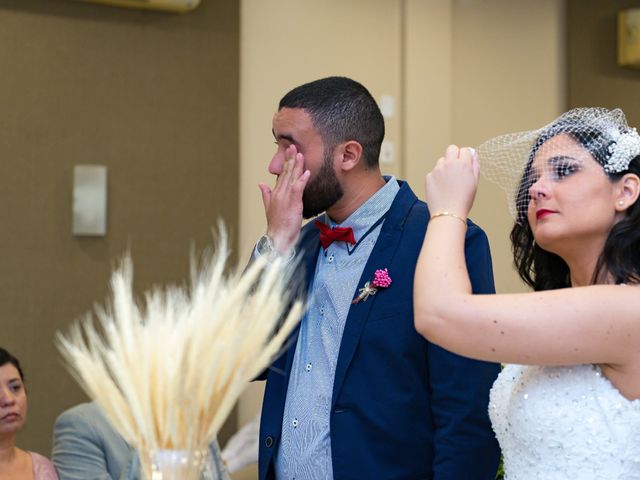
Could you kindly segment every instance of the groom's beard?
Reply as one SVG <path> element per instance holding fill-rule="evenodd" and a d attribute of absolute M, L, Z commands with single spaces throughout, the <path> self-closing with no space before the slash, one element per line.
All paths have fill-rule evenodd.
<path fill-rule="evenodd" d="M 345 194 L 333 169 L 331 155 L 324 157 L 322 166 L 316 177 L 309 181 L 303 193 L 303 217 L 307 219 L 311 218 L 325 211 L 337 202 Z"/>

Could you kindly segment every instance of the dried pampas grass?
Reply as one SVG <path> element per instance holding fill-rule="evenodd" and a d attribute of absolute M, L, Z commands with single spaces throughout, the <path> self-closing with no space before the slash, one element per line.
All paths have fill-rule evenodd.
<path fill-rule="evenodd" d="M 217 252 L 209 263 L 192 261 L 191 287 L 157 288 L 145 295 L 144 302 L 137 302 L 132 290 L 133 268 L 128 256 L 111 278 L 112 300 L 106 308 L 95 307 L 99 325 L 94 324 L 90 314 L 83 322 L 74 324 L 67 335 L 58 334 L 57 343 L 70 371 L 85 391 L 102 409 L 115 428 L 143 457 L 153 450 L 204 450 L 214 438 L 244 388 L 272 362 L 303 313 L 303 305 L 298 301 L 291 304 L 292 296 L 289 289 L 293 268 L 280 260 L 268 264 L 262 259 L 253 262 L 246 271 L 224 276 L 224 268 L 228 253 L 226 236 L 221 234 Z"/>

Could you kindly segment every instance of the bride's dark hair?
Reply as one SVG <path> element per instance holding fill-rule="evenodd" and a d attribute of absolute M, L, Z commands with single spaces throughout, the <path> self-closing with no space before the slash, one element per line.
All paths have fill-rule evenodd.
<path fill-rule="evenodd" d="M 536 244 L 527 217 L 526 209 L 520 209 L 510 236 L 515 267 L 523 281 L 537 291 L 570 287 L 569 267 L 559 256 L 544 250 Z M 591 284 L 602 283 L 609 274 L 616 283 L 640 283 L 640 209 L 638 200 L 627 209 L 625 218 L 614 225 L 609 234 L 604 247 L 598 259 Z M 516 205 L 528 205 L 530 199 L 529 190 L 532 183 L 531 167 L 536 153 L 545 142 L 560 134 L 567 134 L 586 148 L 597 162 L 604 167 L 610 155 L 609 148 L 613 142 L 598 128 L 561 120 L 553 124 L 538 137 L 531 151 L 521 180 L 516 193 Z M 640 177 L 640 155 L 631 161 L 627 170 L 619 173 L 606 173 L 611 182 L 619 180 L 624 174 L 633 173 Z"/>

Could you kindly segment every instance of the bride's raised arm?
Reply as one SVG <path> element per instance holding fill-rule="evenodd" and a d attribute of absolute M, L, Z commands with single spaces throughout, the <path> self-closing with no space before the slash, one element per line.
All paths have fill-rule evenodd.
<path fill-rule="evenodd" d="M 526 209 L 537 244 L 534 248 L 547 248 L 566 262 L 570 284 L 583 288 L 569 288 L 520 294 L 472 295 L 464 254 L 466 219 L 472 205 L 478 181 L 478 161 L 472 149 L 450 146 L 426 179 L 426 195 L 431 217 L 415 273 L 414 296 L 415 322 L 417 330 L 431 341 L 453 352 L 480 360 L 539 365 L 563 365 L 592 363 L 616 366 L 640 365 L 640 291 L 637 286 L 611 284 L 611 275 L 605 275 L 605 284 L 590 285 L 604 245 L 613 226 L 628 214 L 627 209 L 635 209 L 640 188 L 638 173 L 628 173 L 613 181 L 604 174 L 602 166 L 583 148 L 567 135 L 558 135 L 552 148 L 540 148 L 530 166 L 534 174 L 525 187 L 530 198 Z"/>

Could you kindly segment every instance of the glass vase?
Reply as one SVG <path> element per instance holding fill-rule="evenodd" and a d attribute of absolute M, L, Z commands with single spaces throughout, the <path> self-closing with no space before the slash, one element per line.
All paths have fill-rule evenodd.
<path fill-rule="evenodd" d="M 151 451 L 149 456 L 150 464 L 150 480 L 220 480 L 215 467 L 210 453 L 208 449 L 202 450 L 157 450 Z"/>

